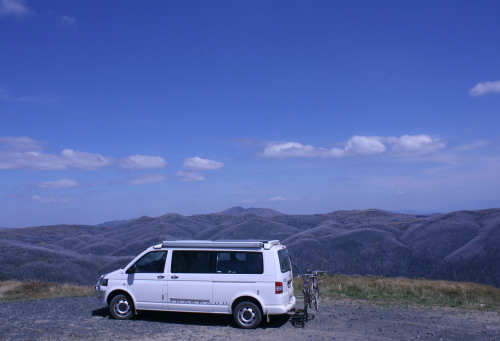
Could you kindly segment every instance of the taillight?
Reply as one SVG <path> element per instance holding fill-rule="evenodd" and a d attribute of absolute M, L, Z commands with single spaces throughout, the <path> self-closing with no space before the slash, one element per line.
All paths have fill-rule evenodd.
<path fill-rule="evenodd" d="M 283 292 L 283 282 L 275 282 L 275 293 L 278 294 L 282 294 Z"/>

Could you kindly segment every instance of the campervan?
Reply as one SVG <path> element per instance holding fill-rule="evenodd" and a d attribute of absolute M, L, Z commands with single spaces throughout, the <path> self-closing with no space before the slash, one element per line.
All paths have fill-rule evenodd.
<path fill-rule="evenodd" d="M 237 326 L 244 328 L 256 328 L 261 322 L 263 317 L 285 314 L 294 309 L 296 299 L 293 293 L 293 284 L 292 265 L 286 247 L 277 240 L 267 241 L 256 240 L 248 241 L 224 241 L 178 240 L 176 241 L 165 241 L 149 248 L 140 254 L 125 267 L 101 276 L 96 285 L 96 295 L 110 310 L 111 315 L 118 319 L 129 319 L 141 310 L 231 314 Z"/>

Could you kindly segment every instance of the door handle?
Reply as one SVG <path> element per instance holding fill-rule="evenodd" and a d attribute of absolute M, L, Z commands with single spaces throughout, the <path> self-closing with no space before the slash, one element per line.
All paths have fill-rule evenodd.
<path fill-rule="evenodd" d="M 170 279 L 176 279 L 179 277 L 175 275 L 174 275 L 170 277 L 172 278 Z"/>
<path fill-rule="evenodd" d="M 160 275 L 156 277 L 159 279 L 163 279 L 166 277 L 162 275 Z"/>

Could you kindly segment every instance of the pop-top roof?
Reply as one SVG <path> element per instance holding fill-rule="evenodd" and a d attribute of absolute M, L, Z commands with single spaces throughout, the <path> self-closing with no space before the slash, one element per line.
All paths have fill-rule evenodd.
<path fill-rule="evenodd" d="M 162 241 L 162 247 L 171 247 L 194 248 L 251 248 L 258 249 L 262 248 L 269 249 L 274 245 L 278 245 L 280 244 L 279 240 L 266 241 L 256 240 L 213 240 L 215 241 L 207 240 L 177 240 L 173 241 Z"/>

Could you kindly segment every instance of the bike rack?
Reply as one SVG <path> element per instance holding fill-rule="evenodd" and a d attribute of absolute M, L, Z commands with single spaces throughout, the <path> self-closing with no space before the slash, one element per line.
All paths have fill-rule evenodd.
<path fill-rule="evenodd" d="M 300 295 L 297 299 L 301 298 L 304 303 L 304 309 L 295 309 L 295 314 L 291 318 L 291 322 L 294 327 L 299 328 L 304 328 L 306 322 L 314 319 L 314 315 L 308 312 L 308 304 L 311 309 L 312 307 L 311 302 L 306 302 L 305 295 L 314 295 L 314 292 L 308 292 L 311 290 L 306 290 L 306 285 L 309 285 L 311 280 L 313 280 L 312 290 L 317 290 L 317 295 L 314 299 L 319 300 L 319 286 L 322 282 L 318 276 L 327 274 L 326 272 L 320 271 L 310 271 L 310 270 L 303 274 L 298 275 L 298 277 L 302 277 L 304 284 L 304 296 L 300 297 Z M 317 304 L 316 309 L 317 311 Z"/>

